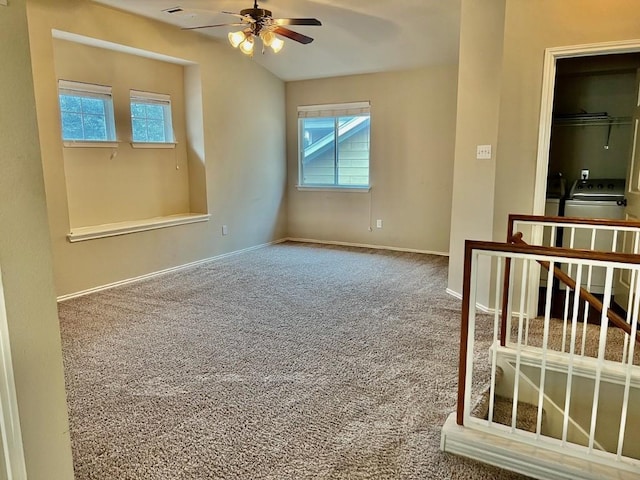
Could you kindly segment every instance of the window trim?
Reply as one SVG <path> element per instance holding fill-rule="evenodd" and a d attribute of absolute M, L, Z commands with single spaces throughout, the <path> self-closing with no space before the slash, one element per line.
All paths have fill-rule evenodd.
<path fill-rule="evenodd" d="M 119 143 L 114 141 L 90 141 L 80 140 L 76 141 L 70 140 L 68 141 L 63 141 L 63 146 L 66 148 L 117 148 L 119 145 Z"/>
<path fill-rule="evenodd" d="M 364 186 L 348 185 L 344 186 L 326 185 L 319 184 L 313 185 L 303 185 L 297 184 L 296 187 L 298 191 L 313 191 L 336 192 L 365 193 L 371 191 L 372 186 L 369 184 L 368 186 Z"/>
<path fill-rule="evenodd" d="M 176 148 L 178 142 L 131 142 L 132 148 L 141 149 L 171 149 Z"/>
<path fill-rule="evenodd" d="M 298 129 L 298 181 L 296 188 L 301 191 L 347 191 L 349 190 L 358 192 L 369 191 L 371 187 L 371 176 L 369 171 L 366 185 L 338 184 L 336 172 L 336 183 L 326 184 L 305 184 L 303 179 L 304 171 L 303 163 L 304 155 L 303 142 L 301 137 L 302 133 L 302 120 L 309 118 L 332 118 L 336 119 L 341 116 L 370 116 L 370 101 L 360 101 L 355 102 L 328 104 L 306 105 L 301 105 L 297 107 Z M 333 162 L 337 172 L 338 166 L 337 157 Z M 369 146 L 369 167 L 370 169 L 370 144 Z M 333 130 L 337 131 L 337 122 Z M 336 149 L 338 144 L 336 137 Z"/>
<path fill-rule="evenodd" d="M 176 142 L 172 119 L 173 113 L 170 94 L 166 94 L 150 92 L 140 90 L 130 89 L 129 104 L 131 124 L 131 144 L 133 148 L 175 148 Z M 134 140 L 133 121 L 134 117 L 131 111 L 131 105 L 134 103 L 152 105 L 162 105 L 165 114 L 163 121 L 164 130 L 166 141 L 161 142 L 155 141 L 146 141 Z"/>
<path fill-rule="evenodd" d="M 100 147 L 110 147 L 117 146 L 117 135 L 115 121 L 114 106 L 112 90 L 112 86 L 60 79 L 58 81 L 58 108 L 60 116 L 60 132 L 61 138 L 65 147 L 91 146 Z M 60 102 L 60 95 L 64 95 L 87 98 L 95 98 L 103 100 L 105 108 L 104 118 L 105 118 L 106 139 L 102 140 L 78 139 L 65 139 L 62 118 L 63 111 Z"/>

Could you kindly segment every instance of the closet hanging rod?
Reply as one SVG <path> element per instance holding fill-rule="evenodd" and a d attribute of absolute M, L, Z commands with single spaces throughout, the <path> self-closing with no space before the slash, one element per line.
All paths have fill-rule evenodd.
<path fill-rule="evenodd" d="M 601 126 L 624 125 L 631 125 L 632 118 L 628 116 L 618 117 L 614 117 L 607 115 L 571 115 L 573 116 L 564 115 L 562 116 L 554 116 L 553 123 L 554 125 L 565 126 Z"/>
<path fill-rule="evenodd" d="M 581 120 L 602 119 L 606 119 L 610 118 L 608 112 L 604 111 L 605 112 L 596 112 L 590 113 L 586 112 L 572 113 L 558 113 L 553 115 L 554 119 L 563 120 Z"/>

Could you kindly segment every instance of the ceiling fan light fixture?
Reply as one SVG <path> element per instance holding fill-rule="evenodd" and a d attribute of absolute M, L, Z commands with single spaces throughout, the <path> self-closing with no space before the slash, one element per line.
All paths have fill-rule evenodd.
<path fill-rule="evenodd" d="M 235 32 L 231 32 L 228 34 L 228 38 L 231 45 L 235 48 L 237 48 L 242 42 L 246 40 L 246 35 L 244 31 L 237 31 Z"/>
<path fill-rule="evenodd" d="M 270 47 L 274 39 L 276 38 L 274 33 L 270 31 L 265 31 L 267 32 L 261 32 L 260 35 L 261 38 L 263 43 L 266 47 Z"/>
<path fill-rule="evenodd" d="M 322 26 L 321 22 L 315 18 L 274 18 L 271 11 L 258 7 L 258 0 L 253 0 L 253 8 L 243 9 L 238 13 L 224 11 L 223 13 L 235 16 L 237 20 L 233 23 L 199 25 L 191 27 L 183 27 L 183 30 L 192 30 L 219 27 L 241 26 L 243 30 L 228 33 L 228 40 L 233 48 L 239 48 L 244 55 L 252 56 L 255 48 L 256 37 L 260 37 L 262 53 L 264 54 L 267 48 L 271 48 L 274 53 L 278 53 L 284 46 L 284 42 L 280 36 L 304 45 L 311 43 L 313 38 L 290 29 L 289 26 Z M 181 10 L 180 6 L 172 10 Z"/>
<path fill-rule="evenodd" d="M 239 47 L 241 52 L 245 54 L 250 56 L 253 55 L 254 44 L 254 40 L 252 35 L 247 35 L 244 41 L 240 43 Z"/>
<path fill-rule="evenodd" d="M 269 46 L 271 47 L 274 53 L 278 53 L 283 47 L 284 45 L 284 41 L 274 35 L 274 39 L 271 42 Z"/>

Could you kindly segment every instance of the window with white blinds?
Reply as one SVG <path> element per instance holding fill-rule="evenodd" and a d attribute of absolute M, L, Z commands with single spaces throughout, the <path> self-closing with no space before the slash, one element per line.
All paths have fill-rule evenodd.
<path fill-rule="evenodd" d="M 61 117 L 62 137 L 64 141 L 75 142 L 114 142 L 116 138 L 111 87 L 107 86 L 63 80 L 58 81 L 59 104 Z"/>
<path fill-rule="evenodd" d="M 132 141 L 135 143 L 168 143 L 173 144 L 175 141 L 172 122 L 171 100 L 169 95 L 134 90 L 130 90 L 130 97 L 131 122 L 132 130 Z"/>
<path fill-rule="evenodd" d="M 299 185 L 307 187 L 369 187 L 370 130 L 370 101 L 338 104 L 310 105 L 298 107 L 299 137 Z"/>

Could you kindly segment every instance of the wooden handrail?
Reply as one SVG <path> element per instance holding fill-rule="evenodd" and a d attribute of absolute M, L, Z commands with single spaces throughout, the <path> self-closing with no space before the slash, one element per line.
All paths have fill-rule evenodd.
<path fill-rule="evenodd" d="M 465 240 L 476 250 L 490 252 L 510 253 L 528 255 L 528 254 L 558 258 L 579 260 L 583 259 L 614 263 L 625 263 L 629 264 L 640 265 L 640 254 L 635 254 L 594 250 L 573 249 L 532 245 L 525 245 L 487 241 Z"/>
<path fill-rule="evenodd" d="M 621 316 L 609 308 L 606 313 L 607 316 L 613 325 L 621 329 L 630 336 L 631 334 L 631 325 L 624 320 Z M 587 302 L 596 310 L 601 314 L 603 310 L 603 305 L 600 300 L 584 288 L 580 286 L 578 291 L 579 293 L 579 298 Z M 574 279 L 554 265 L 553 272 L 553 276 L 573 290 L 577 290 L 577 284 Z M 510 243 L 529 246 L 522 238 L 523 234 L 519 232 L 511 237 Z M 541 260 L 537 260 L 539 264 L 548 271 L 550 268 L 550 262 Z M 640 342 L 640 333 L 636 333 L 636 341 Z"/>
<path fill-rule="evenodd" d="M 552 223 L 589 226 L 631 227 L 640 229 L 640 221 L 622 220 L 585 218 L 577 217 L 570 217 L 546 216 L 523 214 L 510 214 L 508 218 L 508 224 L 507 228 L 508 234 L 508 239 L 513 233 L 513 229 L 514 223 L 518 221 L 523 222 L 529 222 L 539 224 Z"/>

